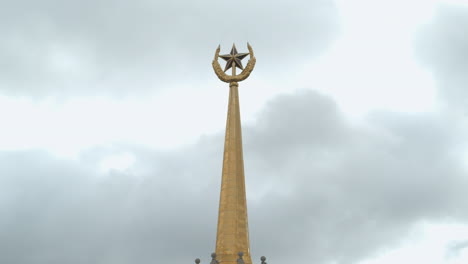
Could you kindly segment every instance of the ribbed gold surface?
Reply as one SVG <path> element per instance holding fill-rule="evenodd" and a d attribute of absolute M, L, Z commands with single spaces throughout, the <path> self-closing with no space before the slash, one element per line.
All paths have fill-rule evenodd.
<path fill-rule="evenodd" d="M 252 264 L 250 253 L 247 210 L 244 173 L 243 155 L 241 126 L 238 89 L 237 81 L 230 84 L 230 89 L 227 120 L 224 151 L 221 190 L 220 198 L 216 245 L 216 253 L 220 264 L 237 264 L 238 252 L 242 251 L 245 264 Z"/>

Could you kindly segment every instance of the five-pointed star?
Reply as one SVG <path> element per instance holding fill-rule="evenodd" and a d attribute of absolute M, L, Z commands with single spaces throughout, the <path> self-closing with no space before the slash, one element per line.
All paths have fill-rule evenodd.
<path fill-rule="evenodd" d="M 242 70 L 244 69 L 242 65 L 241 60 L 246 57 L 250 53 L 238 53 L 236 48 L 234 43 L 230 53 L 231 54 L 222 55 L 218 56 L 220 57 L 226 61 L 226 65 L 224 70 L 225 72 L 232 67 L 233 63 L 234 63 L 236 67 L 240 68 Z"/>

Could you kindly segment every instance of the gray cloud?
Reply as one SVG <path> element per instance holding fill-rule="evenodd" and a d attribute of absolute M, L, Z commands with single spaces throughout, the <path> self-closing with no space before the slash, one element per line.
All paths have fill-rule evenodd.
<path fill-rule="evenodd" d="M 437 81 L 440 95 L 451 111 L 457 111 L 468 115 L 468 90 L 466 89 L 468 82 L 468 37 L 465 30 L 468 26 L 468 7 L 444 5 L 440 7 L 437 11 L 434 21 L 420 30 L 415 46 L 417 54 L 421 62 L 431 68 Z"/>
<path fill-rule="evenodd" d="M 265 254 L 272 263 L 300 262 L 323 263 L 334 260 L 338 263 L 352 263 L 400 240 L 414 223 L 423 219 L 434 221 L 448 218 L 466 220 L 465 190 L 468 186 L 456 152 L 457 135 L 453 124 L 438 115 L 418 114 L 375 113 L 368 119 L 369 127 L 364 127 L 348 122 L 331 99 L 310 91 L 300 91 L 295 94 L 279 96 L 270 102 L 258 116 L 258 122 L 244 125 L 245 155 L 250 228 L 251 248 L 255 261 Z M 0 263 L 19 263 L 189 263 L 200 256 L 206 264 L 214 247 L 221 170 L 223 134 L 202 137 L 195 145 L 165 153 L 134 146 L 101 147 L 87 151 L 77 162 L 60 160 L 41 152 L 4 152 L 0 154 L 0 214 L 7 217 L 0 218 Z M 136 163 L 126 172 L 97 173 L 99 162 L 105 155 L 127 151 L 135 155 Z"/>
<path fill-rule="evenodd" d="M 219 42 L 227 52 L 234 41 L 244 50 L 246 41 L 251 42 L 259 59 L 258 71 L 279 71 L 279 60 L 283 63 L 306 60 L 324 49 L 337 32 L 336 11 L 332 1 L 326 0 L 304 1 L 289 1 L 286 5 L 269 1 L 236 1 L 234 5 L 227 1 L 131 1 L 82 1 L 78 2 L 50 0 L 40 2 L 21 0 L 5 4 L 0 13 L 0 28 L 2 32 L 0 39 L 0 92 L 6 94 L 39 95 L 96 94 L 111 91 L 115 94 L 129 94 L 141 91 L 156 90 L 167 86 L 180 76 L 190 79 L 192 83 L 205 78 L 212 78 L 211 60 Z M 295 68 L 291 62 L 286 69 Z"/>

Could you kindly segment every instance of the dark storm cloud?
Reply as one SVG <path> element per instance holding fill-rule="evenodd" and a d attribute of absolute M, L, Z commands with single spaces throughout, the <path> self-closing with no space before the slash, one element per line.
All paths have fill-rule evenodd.
<path fill-rule="evenodd" d="M 438 85 L 440 95 L 451 110 L 468 114 L 468 34 L 465 33 L 468 26 L 468 7 L 464 6 L 453 6 L 447 5 L 441 7 L 437 10 L 435 19 L 429 24 L 422 28 L 418 35 L 417 42 L 415 46 L 417 54 L 422 63 L 432 69 Z"/>
<path fill-rule="evenodd" d="M 453 125 L 438 115 L 377 113 L 370 118 L 368 128 L 347 122 L 331 99 L 309 91 L 303 91 L 292 95 L 279 96 L 270 102 L 258 116 L 258 122 L 244 125 L 245 163 L 249 212 L 251 248 L 256 264 L 261 255 L 266 255 L 271 263 L 301 262 L 320 263 L 335 260 L 339 263 L 352 263 L 400 240 L 414 223 L 420 220 L 466 219 L 465 191 L 468 186 L 455 149 L 457 138 Z M 2 152 L 0 156 L 0 263 L 21 263 L 191 263 L 195 257 L 202 257 L 204 263 L 208 263 L 209 255 L 214 248 L 221 170 L 223 134 L 203 137 L 193 146 L 164 153 L 132 146 L 118 146 L 89 150 L 76 162 L 59 160 L 40 152 Z M 103 156 L 127 151 L 135 155 L 136 163 L 126 172 L 97 173 L 96 169 Z"/>
<path fill-rule="evenodd" d="M 452 125 L 441 118 L 429 115 L 410 115 L 383 113 L 375 114 L 370 120 L 373 130 L 361 129 L 346 123 L 331 101 L 308 92 L 292 96 L 280 97 L 274 107 L 268 108 L 273 112 L 262 117 L 267 124 L 261 133 L 250 132 L 259 137 L 247 138 L 246 156 L 247 164 L 256 163 L 250 168 L 250 175 L 262 178 L 257 181 L 267 183 L 273 179 L 277 183 L 284 183 L 279 188 L 289 189 L 290 195 L 271 194 L 255 213 L 267 217 L 274 228 L 259 224 L 252 232 L 254 237 L 257 232 L 263 235 L 259 246 L 269 240 L 268 235 L 282 239 L 271 240 L 263 251 L 268 250 L 275 259 L 286 262 L 289 256 L 301 255 L 312 262 L 322 263 L 326 260 L 336 260 L 340 263 L 349 263 L 362 257 L 383 245 L 387 245 L 400 240 L 410 226 L 422 219 L 440 219 L 444 217 L 466 217 L 457 213 L 464 207 L 464 190 L 467 185 L 459 163 L 452 155 L 457 142 L 451 129 Z M 269 148 L 259 147 L 258 141 L 266 141 Z M 258 171 L 259 164 L 264 166 L 264 171 Z M 253 130 L 260 131 L 257 125 Z"/>
<path fill-rule="evenodd" d="M 263 70 L 276 72 L 279 62 L 305 60 L 324 49 L 336 32 L 336 11 L 331 0 L 274 2 L 264 1 L 113 1 L 106 0 L 94 1 L 61 1 L 57 0 L 35 1 L 19 0 L 3 4 L 0 13 L 0 92 L 6 94 L 40 95 L 101 93 L 105 91 L 127 94 L 135 91 L 160 89 L 162 85 L 174 84 L 174 80 L 180 81 L 179 76 L 190 77 L 191 83 L 206 76 L 212 77 L 211 62 L 216 46 L 221 43 L 224 51 L 228 52 L 233 42 L 237 42 L 240 51 L 246 49 L 245 42 L 250 41 L 261 60 Z"/>
<path fill-rule="evenodd" d="M 99 178 L 92 168 L 92 163 L 77 163 L 60 161 L 48 156 L 44 153 L 1 153 L 1 184 L 2 194 L 0 234 L 0 263 L 132 263 L 136 261 L 142 263 L 182 263 L 190 261 L 201 252 L 212 251 L 212 240 L 207 238 L 206 234 L 212 232 L 216 222 L 216 210 L 205 210 L 215 208 L 215 199 L 200 192 L 199 188 L 188 183 L 197 181 L 194 176 L 200 177 L 207 174 L 202 167 L 179 167 L 183 164 L 190 165 L 190 160 L 181 157 L 179 165 L 178 158 L 140 151 L 138 157 L 143 166 L 136 165 L 140 171 L 138 174 L 109 172 L 108 178 Z"/>

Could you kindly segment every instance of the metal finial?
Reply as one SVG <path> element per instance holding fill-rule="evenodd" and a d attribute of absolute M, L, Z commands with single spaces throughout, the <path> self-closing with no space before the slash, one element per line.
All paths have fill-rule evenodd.
<path fill-rule="evenodd" d="M 262 263 L 261 261 L 261 264 L 268 264 L 264 261 L 266 261 L 266 257 L 264 256 L 262 256 L 261 259 Z"/>
<path fill-rule="evenodd" d="M 239 257 L 237 261 L 237 264 L 244 264 L 244 262 L 242 258 L 243 254 L 243 252 L 239 252 L 238 255 Z"/>
<path fill-rule="evenodd" d="M 211 254 L 212 260 L 210 263 L 211 264 L 219 264 L 218 260 L 216 260 L 216 253 L 213 253 Z"/>
<path fill-rule="evenodd" d="M 195 261 L 196 264 L 199 264 L 200 263 L 200 259 L 198 258 L 196 258 Z"/>

